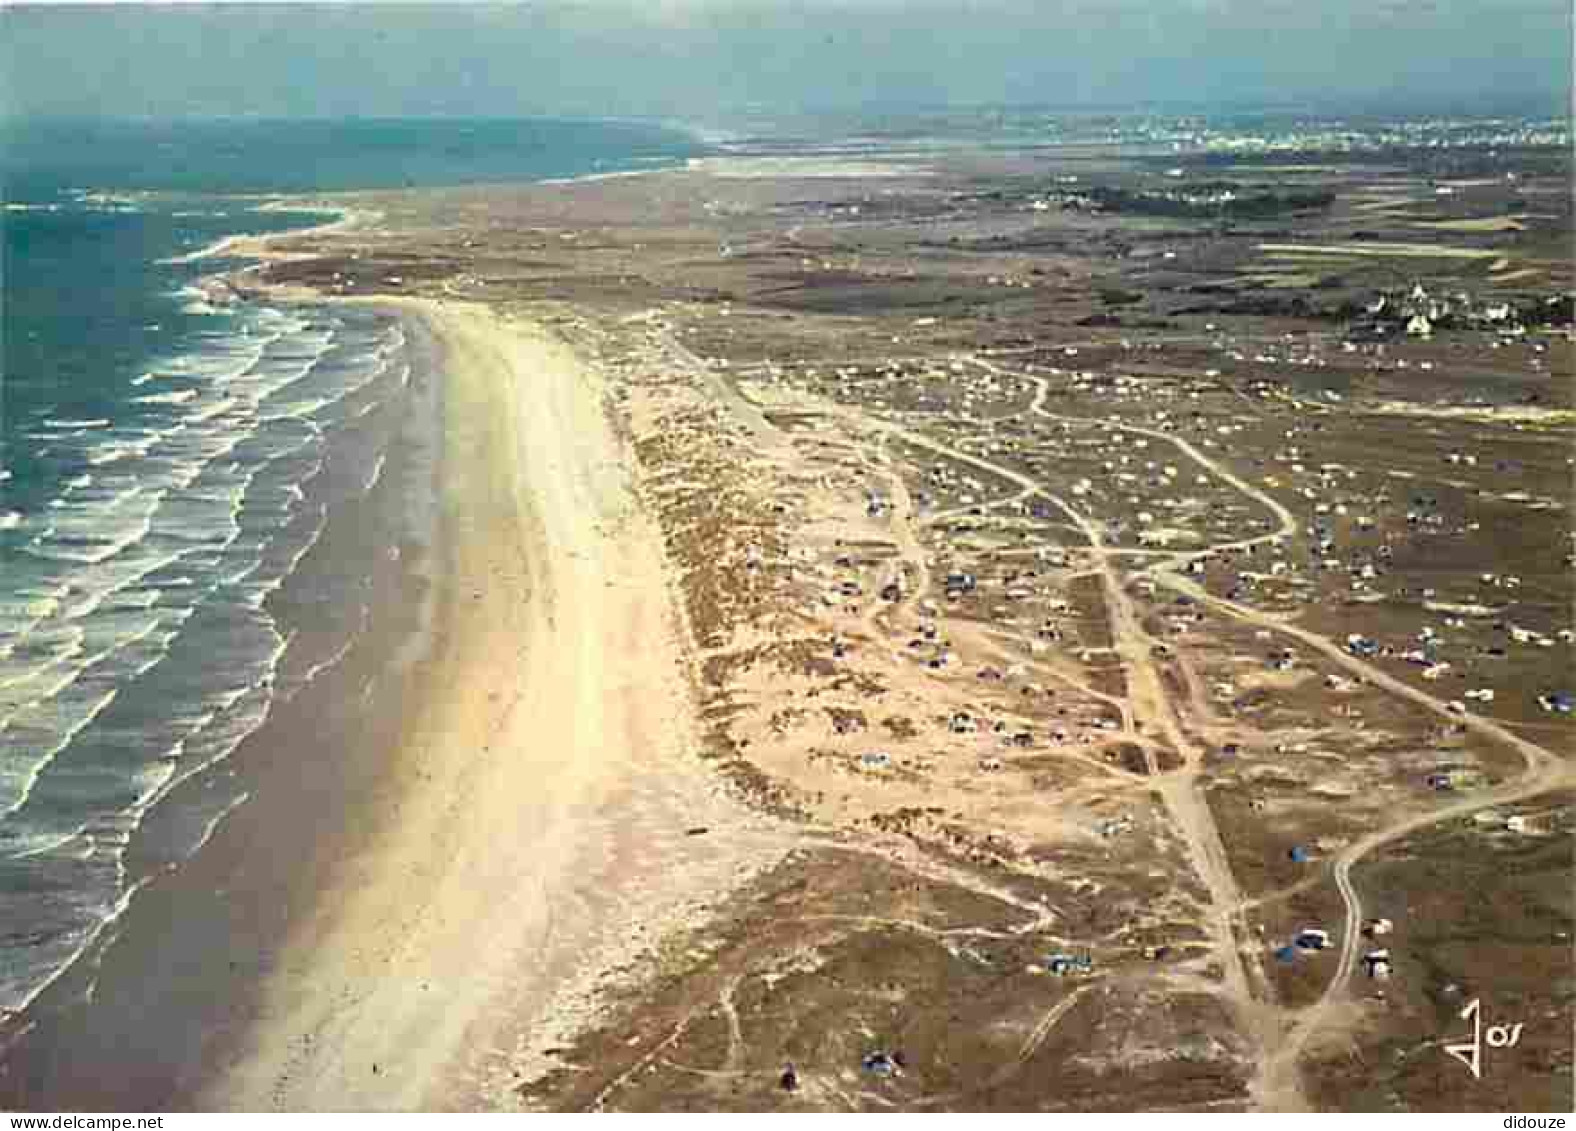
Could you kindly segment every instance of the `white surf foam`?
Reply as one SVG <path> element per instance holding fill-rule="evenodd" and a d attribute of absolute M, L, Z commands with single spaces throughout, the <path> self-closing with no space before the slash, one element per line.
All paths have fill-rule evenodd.
<path fill-rule="evenodd" d="M 198 390 L 191 389 L 155 394 L 151 394 L 135 398 L 133 403 L 144 404 L 171 404 L 176 405 L 190 402 L 196 399 L 200 394 Z"/>
<path fill-rule="evenodd" d="M 168 407 L 172 419 L 155 429 L 93 421 L 63 421 L 51 431 L 85 431 L 72 439 L 93 471 L 74 478 L 38 517 L 41 528 L 27 543 L 27 593 L 0 595 L 0 811 L 13 845 L 48 860 L 70 854 L 95 876 L 112 864 L 115 881 L 81 894 L 104 905 L 82 943 L 47 955 L 45 985 L 89 949 L 138 888 L 125 877 L 125 847 L 147 814 L 183 782 L 225 760 L 266 718 L 287 644 L 263 605 L 322 535 L 327 519 L 321 507 L 308 514 L 302 485 L 321 471 L 334 421 L 313 417 L 401 365 L 400 378 L 408 381 L 399 323 L 372 324 L 331 314 L 245 308 L 237 312 L 239 334 L 204 338 L 199 352 L 158 362 L 132 382 L 137 388 L 164 377 L 195 387 L 138 398 L 141 404 Z M 192 714 L 149 724 L 147 751 L 126 751 L 136 799 L 127 804 L 124 781 L 87 825 L 61 826 L 62 774 L 121 740 L 108 729 L 140 717 L 140 704 L 115 698 L 140 675 L 160 688 L 188 688 Z M 211 613 L 219 602 L 252 610 L 231 639 Z M 192 664 L 198 633 L 218 632 L 209 664 Z M 245 795 L 213 814 L 196 840 L 205 844 Z M 341 662 L 352 644 L 349 640 L 307 674 L 311 680 Z M 368 491 L 379 483 L 385 463 L 375 458 L 364 483 Z M 10 757 L 13 745 L 34 752 L 27 758 Z M 84 764 L 89 782 L 105 768 Z"/>
<path fill-rule="evenodd" d="M 84 431 L 110 428 L 114 422 L 105 418 L 83 419 L 57 418 L 49 418 L 40 422 L 39 427 L 52 430 L 65 430 Z"/>

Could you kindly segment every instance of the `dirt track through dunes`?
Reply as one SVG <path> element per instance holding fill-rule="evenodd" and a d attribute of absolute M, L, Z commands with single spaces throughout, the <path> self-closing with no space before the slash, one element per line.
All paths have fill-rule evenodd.
<path fill-rule="evenodd" d="M 488 1108 L 510 1105 L 513 1070 L 551 1030 L 585 1015 L 585 1002 L 564 995 L 585 973 L 637 957 L 641 942 L 685 922 L 685 910 L 739 882 L 742 859 L 773 861 L 784 842 L 765 819 L 748 816 L 722 795 L 694 756 L 688 701 L 679 669 L 682 650 L 661 539 L 636 504 L 623 454 L 604 412 L 600 377 L 564 345 L 533 325 L 506 322 L 480 309 L 435 304 L 418 306 L 445 345 L 445 500 L 451 572 L 438 639 L 391 773 L 399 777 L 393 811 L 373 848 L 345 862 L 341 880 L 265 981 L 263 1019 L 247 1052 L 200 1100 L 215 1107 L 252 1110 Z M 684 835 L 694 824 L 710 827 L 705 839 Z"/>
<path fill-rule="evenodd" d="M 1033 478 L 888 420 L 844 408 L 843 417 L 883 437 L 894 437 L 999 477 L 1022 488 L 1019 498 L 1042 497 L 1063 512 L 1080 532 L 1097 560 L 1114 652 L 1121 657 L 1129 691 L 1124 720 L 1154 725 L 1183 758 L 1182 772 L 1162 775 L 1147 744 L 1144 749 L 1147 771 L 1183 839 L 1192 866 L 1210 895 L 1205 919 L 1222 966 L 1223 995 L 1255 1047 L 1254 1097 L 1256 1106 L 1277 1110 L 1307 1110 L 1308 1104 L 1296 1076 L 1268 1073 L 1280 1028 L 1272 1003 L 1260 999 L 1255 990 L 1268 995 L 1268 982 L 1239 937 L 1243 897 L 1229 865 L 1219 831 L 1196 783 L 1203 752 L 1186 736 L 1151 657 L 1150 644 L 1115 560 L 1124 552 L 1105 545 L 1098 523 Z M 1011 373 L 1036 383 L 1037 391 L 1029 412 L 1054 419 L 1063 419 L 1042 409 L 1047 389 L 1042 379 Z M 1290 522 L 1289 513 L 1269 503 L 1283 523 Z M 1259 497 L 1232 475 L 1227 480 Z M 1008 374 L 987 362 L 979 362 L 985 369 Z M 1174 442 L 1175 438 L 1158 432 L 1157 437 Z"/>
<path fill-rule="evenodd" d="M 1258 245 L 1259 250 L 1274 255 L 1291 256 L 1378 257 L 1385 256 L 1422 258 L 1475 259 L 1493 258 L 1501 253 L 1492 249 L 1479 249 L 1417 244 L 1372 242 L 1359 244 L 1306 245 L 1298 244 L 1265 243 Z"/>

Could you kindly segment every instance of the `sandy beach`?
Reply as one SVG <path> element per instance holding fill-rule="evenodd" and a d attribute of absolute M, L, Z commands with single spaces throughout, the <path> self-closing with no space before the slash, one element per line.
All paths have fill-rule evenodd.
<path fill-rule="evenodd" d="M 154 877 L 98 948 L 56 983 L 0 1049 L 0 1097 L 7 1106 L 225 1110 L 482 1110 L 515 1108 L 520 1074 L 594 1015 L 611 972 L 648 966 L 657 946 L 786 850 L 788 840 L 770 821 L 743 808 L 697 755 L 682 619 L 659 531 L 639 503 L 632 454 L 609 417 L 599 370 L 538 324 L 505 319 L 480 305 L 390 300 L 418 337 L 422 392 L 381 505 L 387 516 L 341 515 L 318 552 L 331 570 L 372 562 L 403 581 L 374 584 L 375 620 L 343 665 L 273 715 L 233 758 L 251 796 L 192 862 Z M 395 527 L 434 501 L 430 546 L 389 544 Z"/>
<path fill-rule="evenodd" d="M 693 759 L 678 630 L 659 539 L 637 508 L 594 372 L 537 326 L 502 320 L 481 308 L 426 304 L 419 308 L 443 343 L 447 376 L 444 503 L 451 537 L 449 606 L 417 700 L 409 701 L 393 790 L 397 811 L 371 846 L 344 863 L 341 878 L 290 944 L 279 973 L 263 987 L 258 1022 L 243 1053 L 198 1093 L 196 1106 L 237 1109 L 397 1109 L 510 1106 L 506 1061 L 528 1052 L 550 1009 L 561 1020 L 575 1007 L 563 994 L 590 955 L 632 955 L 696 901 L 736 876 L 746 843 L 771 851 Z"/>

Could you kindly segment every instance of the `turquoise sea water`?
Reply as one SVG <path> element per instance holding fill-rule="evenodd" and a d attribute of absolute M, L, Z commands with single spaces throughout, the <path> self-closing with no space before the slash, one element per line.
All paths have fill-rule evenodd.
<path fill-rule="evenodd" d="M 18 1008 L 81 950 L 153 868 L 179 865 L 246 796 L 219 781 L 154 824 L 148 817 L 195 775 L 212 773 L 273 706 L 328 664 L 281 665 L 288 643 L 266 605 L 320 535 L 328 508 L 376 485 L 389 438 L 375 429 L 379 406 L 406 387 L 411 371 L 400 321 L 374 312 L 257 305 L 215 309 L 192 284 L 230 264 L 191 256 L 226 236 L 321 223 L 324 216 L 262 209 L 270 194 L 559 178 L 676 163 L 697 153 L 690 138 L 668 130 L 624 123 L 459 121 L 306 122 L 229 121 L 173 124 L 83 122 L 0 126 L 0 198 L 3 202 L 0 327 L 0 1011 Z"/>

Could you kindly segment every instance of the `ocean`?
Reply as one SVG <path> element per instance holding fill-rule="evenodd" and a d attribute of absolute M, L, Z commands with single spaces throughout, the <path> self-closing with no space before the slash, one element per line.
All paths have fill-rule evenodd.
<path fill-rule="evenodd" d="M 285 122 L 239 120 L 186 123 L 66 122 L 0 125 L 3 238 L 0 320 L 0 1017 L 20 1010 L 100 939 L 152 877 L 188 862 L 249 796 L 226 760 L 275 711 L 336 666 L 365 626 L 383 544 L 351 554 L 312 555 L 333 521 L 376 491 L 413 398 L 410 328 L 399 316 L 362 308 L 209 304 L 196 282 L 238 264 L 199 254 L 229 236 L 322 224 L 325 214 L 279 210 L 278 194 L 564 178 L 681 163 L 700 151 L 686 134 L 632 123 L 467 121 Z M 281 757 L 323 757 L 323 750 L 288 750 Z M 280 616 L 285 593 L 296 617 Z"/>

